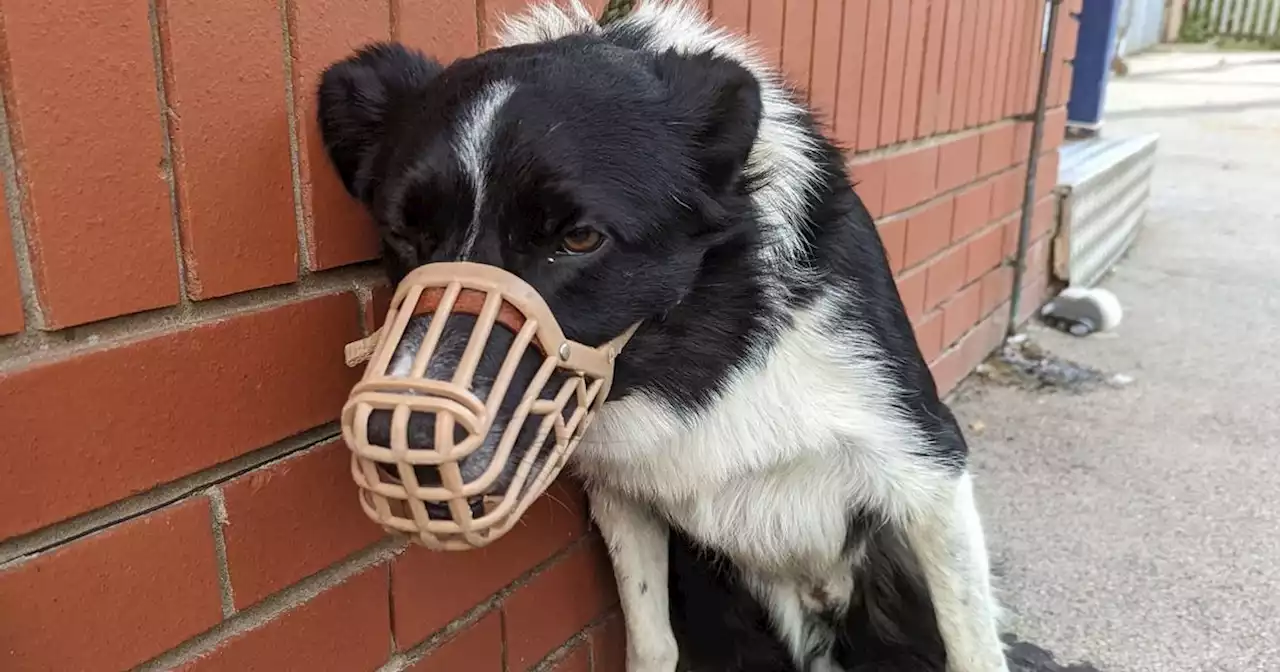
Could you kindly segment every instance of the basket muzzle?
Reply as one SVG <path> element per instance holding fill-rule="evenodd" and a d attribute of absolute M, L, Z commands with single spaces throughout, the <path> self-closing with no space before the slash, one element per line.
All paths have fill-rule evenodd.
<path fill-rule="evenodd" d="M 352 453 L 352 471 L 364 512 L 387 531 L 406 534 L 421 545 L 438 550 L 462 550 L 486 546 L 509 531 L 534 500 L 550 486 L 576 448 L 593 416 L 608 396 L 616 357 L 639 324 L 602 346 L 592 347 L 567 339 L 540 294 L 520 278 L 495 266 L 466 262 L 442 262 L 425 265 L 410 272 L 396 288 L 384 326 L 368 337 L 346 346 L 349 367 L 368 360 L 363 377 L 352 390 L 340 416 L 343 436 Z M 483 361 L 489 370 L 476 374 Z"/>

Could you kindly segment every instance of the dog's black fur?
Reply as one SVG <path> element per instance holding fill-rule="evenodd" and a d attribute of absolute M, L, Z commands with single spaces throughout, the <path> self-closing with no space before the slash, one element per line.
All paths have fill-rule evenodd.
<path fill-rule="evenodd" d="M 495 80 L 517 81 L 491 142 L 495 149 L 474 260 L 498 265 L 524 278 L 545 297 L 569 337 L 591 345 L 605 342 L 639 319 L 645 321 L 619 362 L 612 399 L 644 389 L 692 414 L 723 392 L 737 366 L 788 326 L 788 314 L 811 303 L 818 289 L 836 284 L 853 289 L 843 310 L 889 362 L 899 385 L 894 404 L 935 441 L 929 459 L 961 469 L 968 451 L 956 421 L 940 399 L 903 307 L 873 220 L 850 182 L 843 156 L 807 115 L 794 120 L 813 140 L 810 157 L 824 175 L 804 206 L 802 276 L 780 279 L 761 276 L 753 253 L 771 241 L 750 196 L 771 175 L 745 170 L 761 117 L 757 79 L 736 62 L 712 55 L 653 54 L 634 48 L 645 36 L 620 32 L 497 49 L 445 66 L 394 43 L 372 46 L 325 71 L 319 90 L 319 116 L 327 148 L 346 188 L 368 208 L 377 223 L 388 277 L 393 284 L 419 264 L 453 259 L 473 215 L 474 188 L 461 172 L 449 143 L 462 106 Z M 848 671 L 943 671 L 946 658 L 927 594 L 897 534 L 864 511 L 850 511 L 850 544 L 869 541 L 850 610 L 838 619 L 836 658 Z M 732 572 L 730 560 L 676 530 L 671 537 L 671 610 L 685 668 L 710 672 L 800 672 L 795 662 L 768 624 L 767 613 Z M 564 255 L 557 246 L 566 229 L 585 224 L 598 228 L 607 239 L 600 251 Z M 766 294 L 781 290 L 782 305 L 771 304 Z"/>

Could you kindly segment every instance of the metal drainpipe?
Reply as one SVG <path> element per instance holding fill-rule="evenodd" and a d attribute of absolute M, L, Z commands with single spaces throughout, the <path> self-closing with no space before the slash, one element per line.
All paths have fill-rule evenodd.
<path fill-rule="evenodd" d="M 1029 234 L 1034 213 L 1039 156 L 1041 152 L 1042 139 L 1051 69 L 1053 64 L 1055 39 L 1060 7 L 1064 0 L 1049 0 L 1050 4 L 1045 48 L 1041 64 L 1028 163 L 1027 179 L 1025 184 L 1014 268 L 1014 280 L 1010 302 L 1010 316 L 1007 328 L 1007 335 L 1014 335 L 1017 331 L 1017 318 L 1022 297 L 1022 287 L 1025 270 Z"/>

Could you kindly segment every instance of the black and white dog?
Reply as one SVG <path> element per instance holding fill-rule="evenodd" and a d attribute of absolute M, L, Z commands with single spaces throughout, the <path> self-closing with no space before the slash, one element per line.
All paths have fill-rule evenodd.
<path fill-rule="evenodd" d="M 501 47 L 445 66 L 396 44 L 371 45 L 325 71 L 319 90 L 319 116 L 326 149 L 347 187 L 377 221 L 392 282 L 420 263 L 462 259 L 498 265 L 523 277 L 546 298 L 569 337 L 594 346 L 643 321 L 621 358 L 611 396 L 573 460 L 614 563 L 628 637 L 628 672 L 756 672 L 884 670 L 1005 671 L 983 533 L 967 468 L 967 445 L 919 350 L 871 217 L 853 190 L 842 153 L 821 133 L 813 117 L 747 45 L 682 3 L 650 1 L 604 28 L 581 6 L 537 5 L 503 24 Z M 482 363 L 478 378 L 497 368 L 495 359 Z"/>

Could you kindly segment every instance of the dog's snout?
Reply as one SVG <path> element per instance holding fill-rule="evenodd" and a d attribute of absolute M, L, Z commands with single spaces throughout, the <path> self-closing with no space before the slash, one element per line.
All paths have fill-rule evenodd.
<path fill-rule="evenodd" d="M 425 505 L 428 514 L 432 519 L 447 520 L 452 518 L 452 514 L 447 503 L 439 502 L 430 502 Z M 485 514 L 483 497 L 471 497 L 466 500 L 471 515 L 473 519 L 478 519 Z"/>
<path fill-rule="evenodd" d="M 502 383 L 496 382 L 515 344 L 515 334 L 502 323 L 494 324 L 483 343 L 477 345 L 472 342 L 477 317 L 465 314 L 451 314 L 441 330 L 421 378 L 452 383 L 468 350 L 479 348 L 479 356 L 470 372 L 467 391 L 494 410 L 482 430 L 484 434 L 477 445 L 469 429 L 456 422 L 452 431 L 454 445 L 468 443 L 470 452 L 457 460 L 463 483 L 471 483 L 491 472 L 503 438 L 521 401 L 529 391 L 544 360 L 537 348 L 527 347 L 521 352 L 511 375 Z M 414 359 L 431 330 L 432 316 L 420 315 L 410 320 L 390 361 L 386 374 L 392 377 L 414 378 Z M 497 476 L 486 489 L 486 494 L 500 494 L 510 485 L 517 465 L 539 429 L 540 417 L 530 414 L 522 420 L 516 441 L 511 442 Z M 415 410 L 409 416 L 403 440 L 409 451 L 436 449 L 438 419 L 435 413 Z M 393 411 L 377 408 L 370 414 L 367 429 L 369 443 L 392 449 Z M 414 465 L 413 470 L 419 486 L 440 488 L 443 484 L 439 468 L 431 465 Z M 555 370 L 539 391 L 539 397 L 548 398 L 563 384 L 564 374 Z M 391 465 L 383 472 L 399 481 L 398 467 Z M 471 503 L 473 511 L 482 510 L 484 502 Z M 447 516 L 447 506 L 437 511 Z M 503 398 L 496 400 L 490 397 L 500 393 Z"/>

